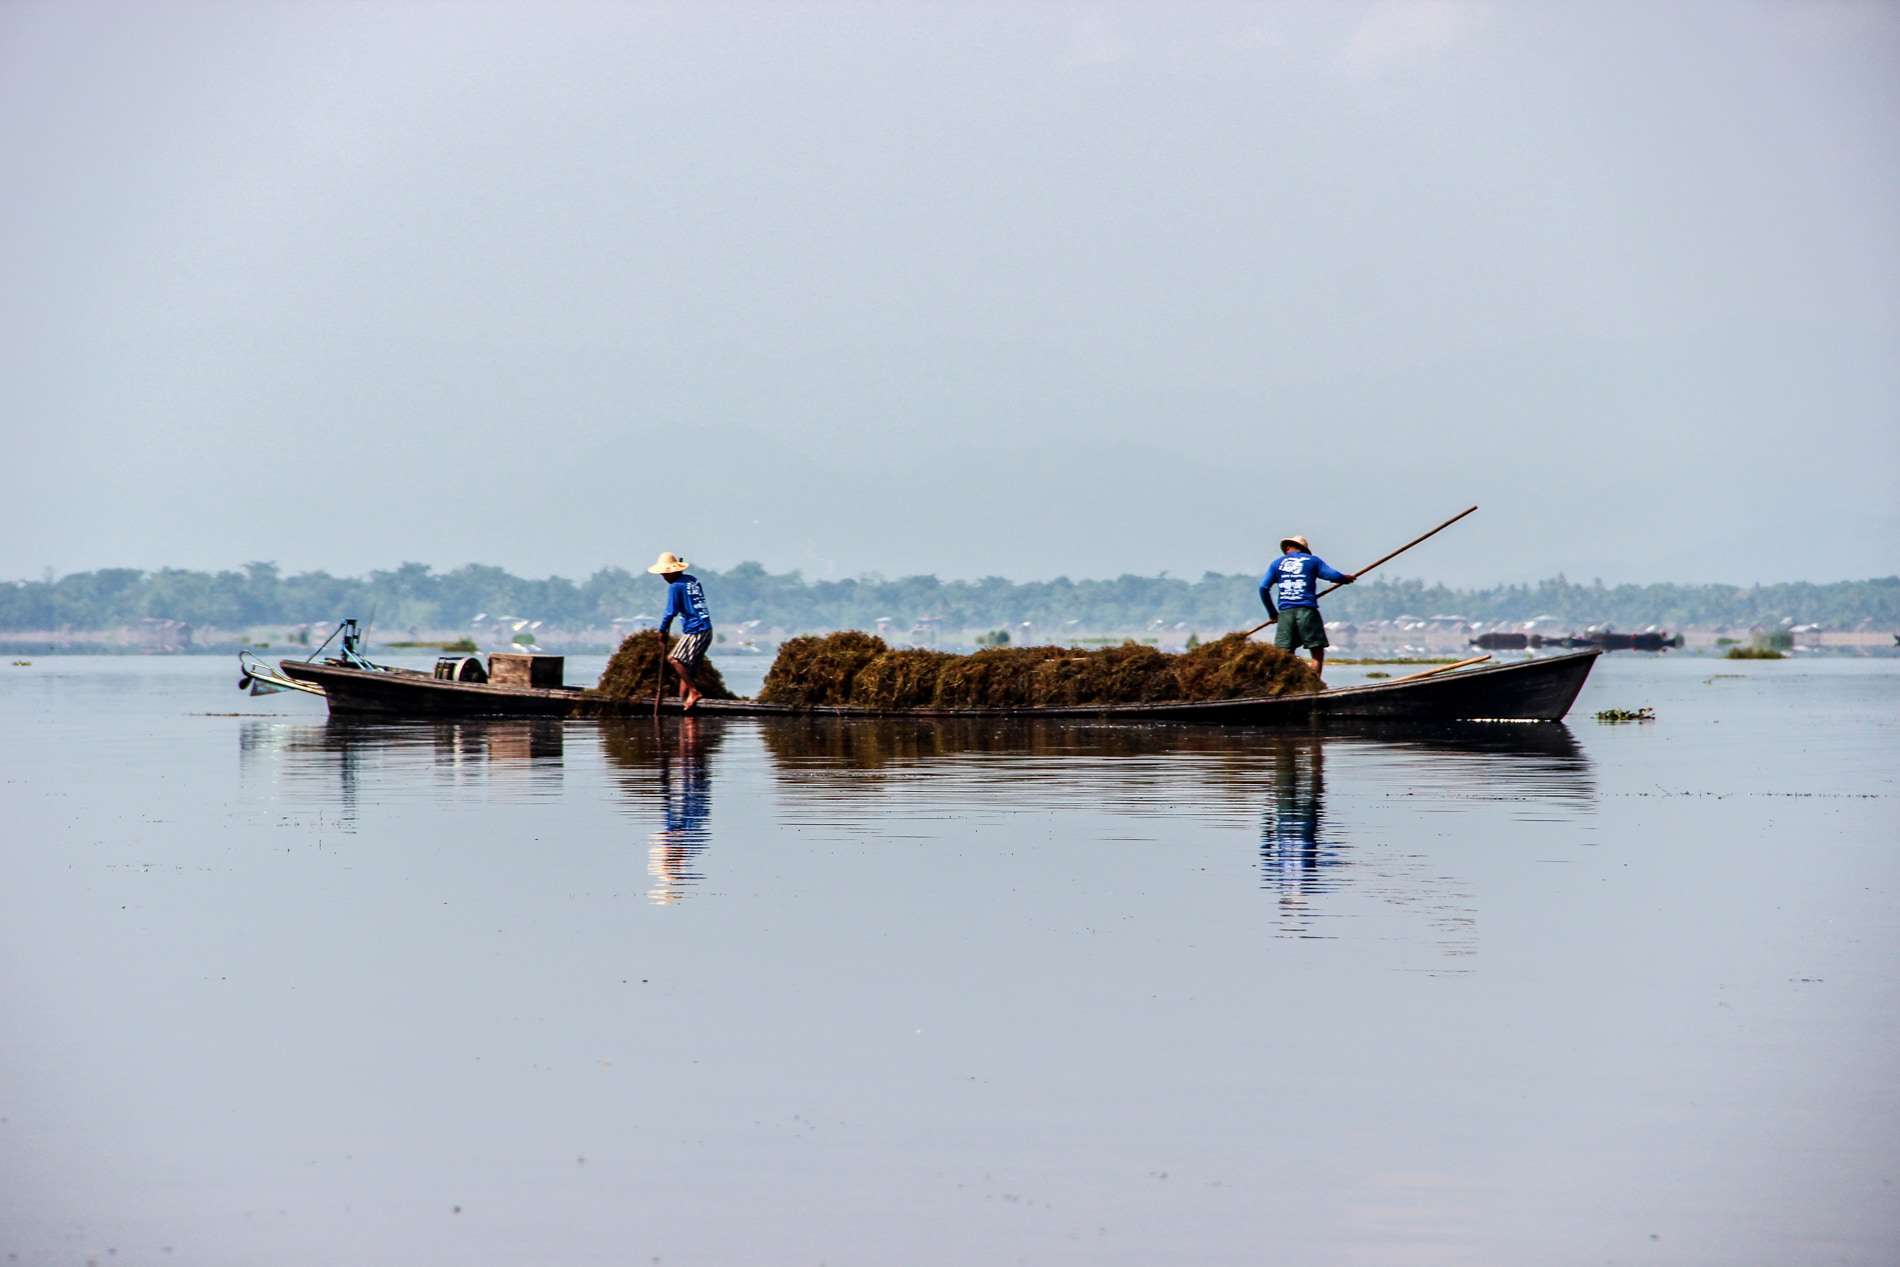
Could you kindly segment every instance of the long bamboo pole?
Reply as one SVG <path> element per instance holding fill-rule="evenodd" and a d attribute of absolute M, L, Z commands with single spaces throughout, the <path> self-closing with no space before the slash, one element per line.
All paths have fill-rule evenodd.
<path fill-rule="evenodd" d="M 1449 527 L 1477 510 L 1478 506 L 1474 505 L 1448 519 L 1435 527 L 1362 568 L 1354 574 L 1355 580 Z M 1275 622 L 1272 618 L 1247 631 L 1245 636 L 1249 637 Z M 1343 583 L 1337 583 L 1319 592 L 1315 597 L 1322 597 L 1340 588 Z"/>
<path fill-rule="evenodd" d="M 1394 685 L 1404 682 L 1411 682 L 1450 672 L 1488 661 L 1493 657 L 1488 654 L 1460 660 L 1454 663 L 1437 666 L 1421 672 L 1390 680 L 1382 685 Z"/>
<path fill-rule="evenodd" d="M 656 679 L 652 711 L 653 716 L 656 720 L 660 714 L 667 667 L 667 641 L 665 631 L 656 629 L 656 634 L 660 650 L 660 659 L 656 669 Z"/>

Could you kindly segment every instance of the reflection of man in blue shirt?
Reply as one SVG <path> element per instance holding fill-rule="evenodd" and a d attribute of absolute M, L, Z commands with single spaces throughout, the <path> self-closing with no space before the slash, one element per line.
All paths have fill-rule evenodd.
<path fill-rule="evenodd" d="M 656 882 L 647 896 L 658 905 L 672 905 L 685 896 L 685 890 L 703 877 L 693 868 L 710 840 L 710 788 L 709 763 L 696 717 L 684 718 L 678 738 L 680 760 L 676 777 L 672 760 L 662 747 L 658 775 L 663 827 L 649 838 L 649 873 Z"/>
<path fill-rule="evenodd" d="M 1353 574 L 1338 572 L 1312 553 L 1305 537 L 1296 535 L 1281 540 L 1282 556 L 1267 569 L 1258 590 L 1271 622 L 1276 624 L 1275 644 L 1290 653 L 1303 646 L 1311 650 L 1315 672 L 1323 670 L 1325 649 L 1329 643 L 1318 607 L 1317 581 L 1324 580 L 1348 585 L 1357 578 Z"/>
<path fill-rule="evenodd" d="M 1263 885 L 1279 889 L 1286 932 L 1302 936 L 1308 931 L 1305 900 L 1334 886 L 1323 878 L 1322 868 L 1338 865 L 1342 860 L 1337 850 L 1325 842 L 1324 775 L 1324 749 L 1321 740 L 1275 740 L 1273 794 L 1263 817 L 1260 851 Z"/>

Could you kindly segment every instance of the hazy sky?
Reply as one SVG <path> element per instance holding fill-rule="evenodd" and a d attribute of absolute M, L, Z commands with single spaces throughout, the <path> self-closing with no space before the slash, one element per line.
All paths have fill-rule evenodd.
<path fill-rule="evenodd" d="M 670 548 L 719 568 L 747 558 L 812 574 L 1080 576 L 1257 568 L 1282 532 L 1304 530 L 1335 565 L 1354 568 L 1470 502 L 1484 510 L 1391 572 L 1472 584 L 1565 573 L 1609 581 L 1838 579 L 1900 572 L 1900 7 L 1844 4 L 720 5 L 15 3 L 0 5 L 0 577 L 113 565 L 223 567 L 254 558 L 348 573 L 414 560 L 576 576 Z"/>

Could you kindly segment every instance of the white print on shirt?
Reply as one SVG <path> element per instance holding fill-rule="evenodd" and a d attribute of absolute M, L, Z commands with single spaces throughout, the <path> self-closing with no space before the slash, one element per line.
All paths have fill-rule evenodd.
<path fill-rule="evenodd" d="M 1302 561 L 1289 555 L 1279 563 L 1279 569 L 1283 575 L 1277 586 L 1277 592 L 1282 603 L 1303 601 L 1307 595 L 1307 586 L 1306 579 L 1302 571 Z"/>

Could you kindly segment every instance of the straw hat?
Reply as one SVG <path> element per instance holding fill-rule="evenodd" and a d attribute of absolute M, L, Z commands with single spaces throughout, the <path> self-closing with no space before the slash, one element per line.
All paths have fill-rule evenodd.
<path fill-rule="evenodd" d="M 662 552 L 654 564 L 647 569 L 650 574 L 662 575 L 685 571 L 688 565 L 687 561 L 671 552 Z"/>
<path fill-rule="evenodd" d="M 1288 545 L 1296 546 L 1300 551 L 1311 553 L 1309 542 L 1303 535 L 1291 535 L 1281 539 L 1280 548 L 1284 551 Z"/>

